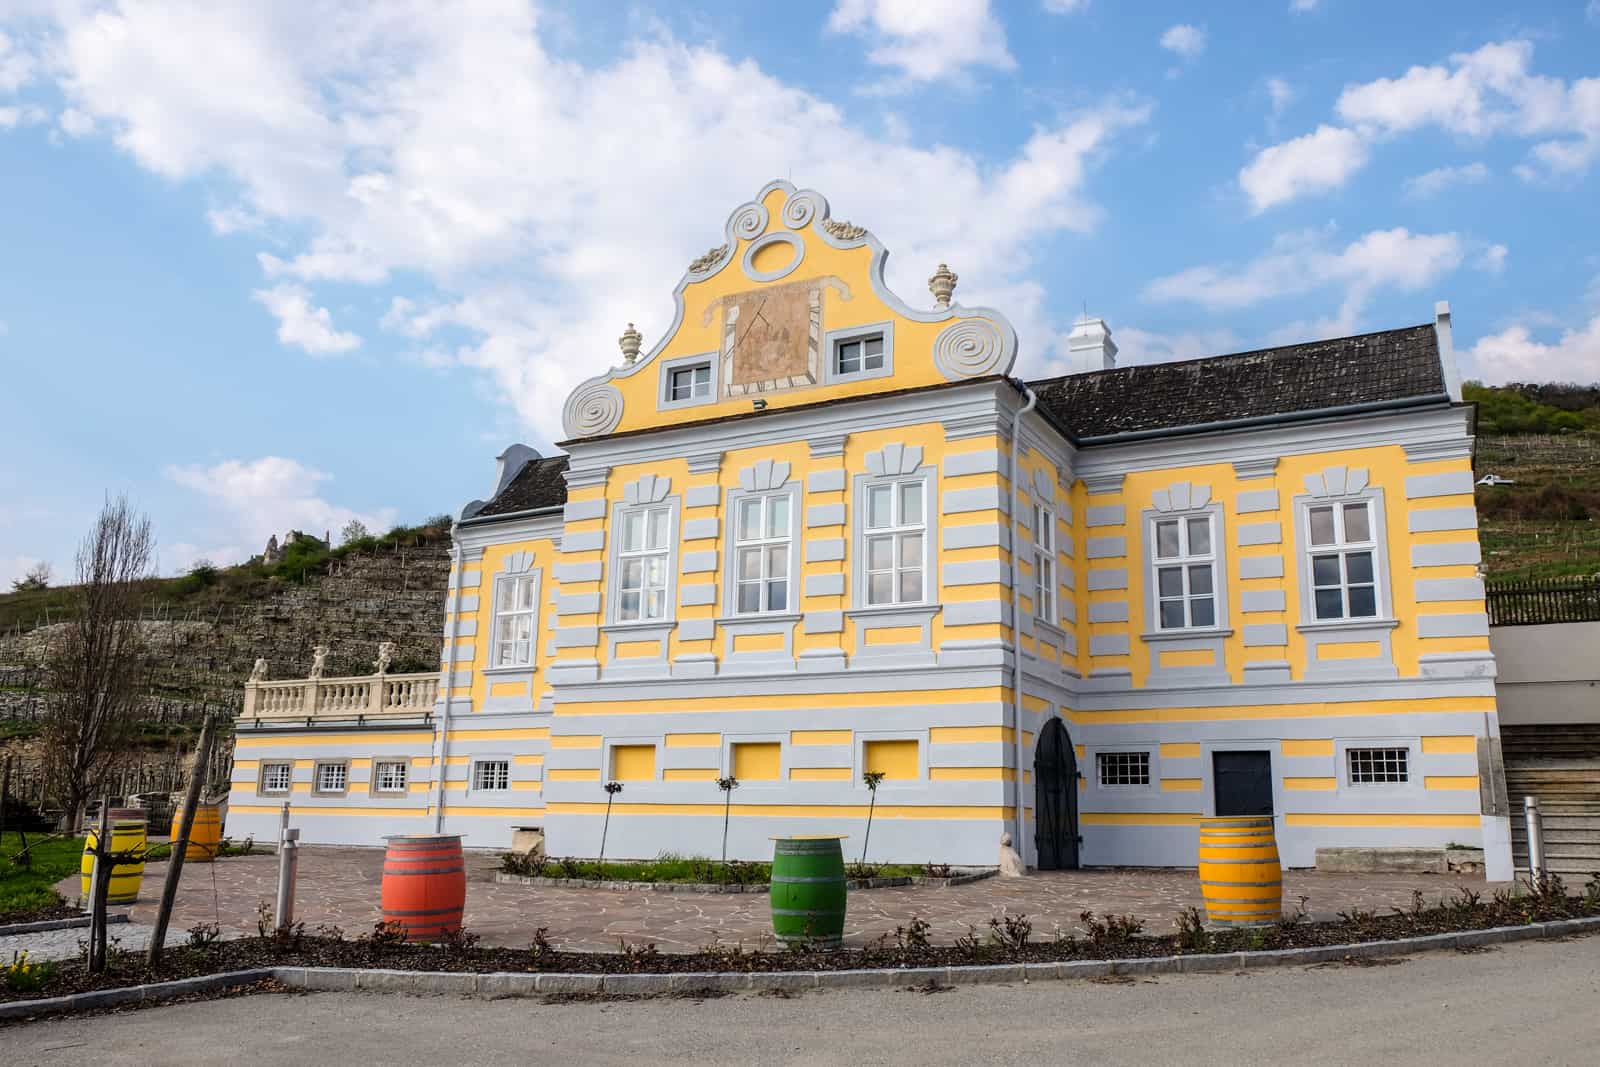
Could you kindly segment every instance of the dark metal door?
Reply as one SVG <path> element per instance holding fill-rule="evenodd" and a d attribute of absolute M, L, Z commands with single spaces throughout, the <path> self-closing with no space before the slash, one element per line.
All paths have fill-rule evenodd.
<path fill-rule="evenodd" d="M 1078 810 L 1078 775 L 1075 751 L 1061 719 L 1051 719 L 1042 730 L 1036 749 L 1034 766 L 1037 867 L 1042 870 L 1076 869 L 1079 865 Z"/>
<path fill-rule="evenodd" d="M 1273 815 L 1272 775 L 1270 754 L 1265 751 L 1221 751 L 1213 753 L 1213 778 L 1216 816 Z"/>

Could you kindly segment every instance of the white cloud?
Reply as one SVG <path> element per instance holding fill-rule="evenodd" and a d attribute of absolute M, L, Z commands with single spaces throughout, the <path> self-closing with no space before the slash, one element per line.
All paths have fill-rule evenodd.
<path fill-rule="evenodd" d="M 1207 34 L 1205 29 L 1188 24 L 1176 24 L 1167 29 L 1159 39 L 1160 46 L 1185 59 L 1193 59 L 1203 54 L 1207 46 Z"/>
<path fill-rule="evenodd" d="M 0 93 L 13 94 L 33 79 L 38 65 L 34 56 L 25 51 L 4 32 L 0 30 Z"/>
<path fill-rule="evenodd" d="M 27 574 L 29 570 L 41 562 L 41 558 L 22 555 L 13 555 L 9 556 L 0 556 L 0 594 L 12 593 L 12 583 Z M 63 579 L 58 570 L 54 575 L 55 583 Z"/>
<path fill-rule="evenodd" d="M 1416 199 L 1431 198 L 1454 186 L 1483 183 L 1490 177 L 1489 168 L 1480 161 L 1460 166 L 1437 168 L 1410 178 L 1403 183 L 1406 196 Z"/>
<path fill-rule="evenodd" d="M 1062 15 L 1078 14 L 1084 12 L 1090 6 L 1090 0 L 1042 0 L 1042 8 L 1048 13 Z M 1595 0 L 1599 4 L 1600 0 Z"/>
<path fill-rule="evenodd" d="M 1303 13 L 1308 13 L 1317 9 L 1320 5 L 1320 0 L 1290 0 L 1289 9 L 1292 13 L 1300 14 Z"/>
<path fill-rule="evenodd" d="M 1119 349 L 1117 360 L 1119 366 L 1168 362 L 1195 359 L 1238 351 L 1240 347 L 1240 340 L 1233 331 L 1227 328 L 1202 331 L 1183 331 L 1171 333 L 1148 331 L 1137 327 L 1125 326 L 1115 329 L 1113 338 Z"/>
<path fill-rule="evenodd" d="M 867 59 L 874 64 L 894 68 L 906 85 L 961 77 L 973 66 L 1009 70 L 1017 65 L 1009 52 L 1003 27 L 990 9 L 988 0 L 947 0 L 941 3 L 928 3 L 923 0 L 839 0 L 827 23 L 830 32 L 863 35 L 872 43 Z"/>
<path fill-rule="evenodd" d="M 1156 279 L 1146 286 L 1142 295 L 1153 301 L 1194 303 L 1213 311 L 1238 310 L 1271 300 L 1334 289 L 1343 290 L 1337 316 L 1295 323 L 1272 335 L 1296 340 L 1354 332 L 1369 296 L 1381 289 L 1417 291 L 1459 267 L 1465 256 L 1464 242 L 1454 233 L 1414 234 L 1403 228 L 1369 232 L 1341 249 L 1329 247 L 1326 232 L 1304 232 L 1281 235 L 1268 252 L 1243 265 L 1202 265 Z"/>
<path fill-rule="evenodd" d="M 1367 145 L 1359 135 L 1349 129 L 1323 125 L 1314 132 L 1264 149 L 1238 173 L 1240 186 L 1251 200 L 1253 211 L 1259 213 L 1300 196 L 1338 188 L 1367 163 L 1369 156 Z"/>
<path fill-rule="evenodd" d="M 1507 245 L 1495 243 L 1488 246 L 1480 253 L 1475 262 L 1476 268 L 1487 273 L 1498 275 L 1503 272 L 1508 254 Z"/>
<path fill-rule="evenodd" d="M 1468 351 L 1479 377 L 1487 383 L 1569 381 L 1585 384 L 1600 384 L 1600 315 L 1596 315 L 1580 328 L 1564 330 L 1554 344 L 1536 341 L 1527 326 L 1515 325 L 1499 333 L 1482 338 Z"/>
<path fill-rule="evenodd" d="M 217 512 L 217 528 L 211 547 L 203 550 L 190 543 L 180 543 L 164 554 L 164 566 L 179 571 L 203 556 L 219 564 L 237 562 L 259 551 L 270 536 L 295 528 L 319 537 L 329 531 L 335 535 L 351 519 L 359 520 L 370 530 L 381 532 L 393 527 L 397 513 L 391 507 L 365 512 L 331 502 L 324 496 L 324 485 L 331 476 L 287 457 L 267 456 L 252 460 L 228 460 L 216 464 L 169 466 L 162 473 L 172 482 L 202 495 Z"/>
<path fill-rule="evenodd" d="M 296 346 L 311 354 L 336 354 L 350 351 L 360 346 L 361 340 L 356 334 L 334 329 L 330 312 L 325 308 L 312 305 L 309 291 L 305 287 L 292 283 L 281 283 L 273 287 L 254 291 L 253 298 L 266 307 L 278 320 L 277 338 L 283 344 Z"/>
<path fill-rule="evenodd" d="M 1296 91 L 1285 79 L 1273 77 L 1267 80 L 1266 87 L 1271 106 L 1271 115 L 1273 119 L 1280 118 L 1293 102 L 1297 95 Z"/>
<path fill-rule="evenodd" d="M 4 320 L 0 318 L 0 337 L 6 336 L 9 332 L 9 324 Z"/>
<path fill-rule="evenodd" d="M 449 362 L 485 377 L 491 394 L 514 409 L 539 441 L 560 440 L 560 407 L 573 386 L 617 361 L 616 335 L 632 319 L 652 344 L 671 320 L 671 290 L 690 260 L 722 240 L 727 213 L 778 174 L 827 193 L 837 215 L 871 227 L 890 249 L 889 282 L 912 302 L 927 301 L 924 279 L 941 258 L 961 274 L 963 301 L 1004 305 L 1027 336 L 1050 336 L 1054 311 L 1030 276 L 1037 248 L 1060 233 L 1090 230 L 1102 216 L 1091 190 L 1094 168 L 1150 110 L 1138 101 L 1110 100 L 1041 125 L 1011 154 L 989 159 L 952 147 L 885 137 L 852 122 L 832 103 L 780 81 L 752 62 L 660 35 L 621 42 L 594 66 L 547 52 L 537 16 L 521 3 L 482 1 L 467 18 L 455 5 L 240 4 L 195 6 L 151 1 L 81 18 L 70 8 L 57 35 L 64 94 L 140 165 L 159 174 L 206 183 L 211 225 L 240 226 L 272 250 L 262 269 L 314 340 L 347 347 L 358 339 L 336 330 L 299 286 L 334 280 L 376 286 L 377 303 L 390 304 L 398 275 L 413 306 L 396 318 L 436 365 Z"/>

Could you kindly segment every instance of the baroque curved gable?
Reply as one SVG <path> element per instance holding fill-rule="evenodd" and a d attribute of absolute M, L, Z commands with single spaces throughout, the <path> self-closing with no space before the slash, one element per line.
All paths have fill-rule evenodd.
<path fill-rule="evenodd" d="M 565 433 L 576 440 L 751 412 L 754 400 L 773 408 L 1010 373 L 1017 355 L 1017 332 L 999 311 L 951 303 L 916 309 L 888 289 L 883 274 L 888 252 L 866 228 L 833 217 L 823 194 L 779 180 L 770 183 L 727 218 L 723 242 L 694 260 L 674 290 L 673 321 L 647 353 L 582 383 L 568 398 L 563 411 Z M 834 346 L 876 336 L 884 347 L 882 366 L 867 374 L 837 373 Z M 706 366 L 707 392 L 681 397 L 671 392 L 667 372 Z M 940 264 L 938 295 L 946 300 L 956 277 Z M 631 309 L 619 309 L 618 321 L 632 318 Z"/>

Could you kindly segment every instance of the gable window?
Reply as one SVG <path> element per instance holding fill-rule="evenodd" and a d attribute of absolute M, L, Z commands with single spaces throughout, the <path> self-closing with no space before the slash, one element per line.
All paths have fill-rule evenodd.
<path fill-rule="evenodd" d="M 1177 630 L 1217 626 L 1215 533 L 1211 514 L 1171 517 L 1152 520 L 1153 563 L 1158 629 Z"/>
<path fill-rule="evenodd" d="M 263 763 L 261 769 L 261 784 L 260 793 L 265 794 L 276 794 L 287 793 L 291 790 L 292 764 L 285 761 Z"/>
<path fill-rule="evenodd" d="M 792 531 L 791 520 L 792 494 L 786 493 L 742 497 L 737 500 L 735 542 L 735 613 L 740 614 L 787 611 L 790 607 Z"/>
<path fill-rule="evenodd" d="M 925 601 L 926 480 L 916 479 L 888 480 L 867 486 L 865 497 L 865 599 L 868 606 L 918 604 Z"/>
<path fill-rule="evenodd" d="M 1377 543 L 1371 501 L 1361 501 L 1314 505 L 1307 508 L 1307 543 L 1310 554 L 1314 615 L 1317 620 L 1334 620 L 1350 618 L 1372 618 L 1378 616 L 1378 599 L 1376 565 Z"/>
<path fill-rule="evenodd" d="M 1363 784 L 1403 784 L 1409 782 L 1409 749 L 1405 747 L 1383 747 L 1379 748 L 1351 748 L 1347 750 L 1350 783 L 1354 785 Z"/>
<path fill-rule="evenodd" d="M 678 402 L 709 397 L 711 389 L 711 367 L 709 363 L 675 368 L 668 373 L 667 396 L 668 401 Z"/>
<path fill-rule="evenodd" d="M 1052 511 L 1036 503 L 1033 508 L 1034 578 L 1034 591 L 1033 600 L 1035 617 L 1053 624 L 1056 620 L 1055 607 L 1056 568 L 1055 517 Z"/>
<path fill-rule="evenodd" d="M 376 793 L 403 793 L 407 787 L 407 764 L 403 761 L 376 761 L 374 765 L 373 780 L 373 788 Z"/>
<path fill-rule="evenodd" d="M 344 762 L 318 762 L 315 769 L 315 785 L 317 793 L 334 794 L 341 794 L 345 792 L 348 784 L 348 764 Z"/>
<path fill-rule="evenodd" d="M 835 373 L 840 376 L 852 376 L 885 369 L 884 337 L 879 333 L 838 342 L 835 349 Z"/>
<path fill-rule="evenodd" d="M 524 666 L 533 664 L 537 581 L 533 574 L 503 576 L 497 579 L 495 589 L 494 633 L 492 667 Z"/>
<path fill-rule="evenodd" d="M 1127 786 L 1148 786 L 1150 782 L 1150 753 L 1146 751 L 1115 751 L 1096 753 L 1097 779 L 1099 785 L 1104 787 Z"/>
<path fill-rule="evenodd" d="M 472 789 L 476 791 L 509 791 L 509 760 L 479 760 L 473 766 Z"/>
<path fill-rule="evenodd" d="M 672 516 L 671 504 L 628 509 L 620 513 L 618 560 L 619 569 L 617 615 L 619 622 L 663 620 L 667 615 Z"/>

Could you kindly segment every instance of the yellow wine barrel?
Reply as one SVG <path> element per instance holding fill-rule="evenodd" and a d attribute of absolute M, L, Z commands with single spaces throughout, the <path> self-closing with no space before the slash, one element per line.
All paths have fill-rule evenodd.
<path fill-rule="evenodd" d="M 220 846 L 222 825 L 219 805 L 201 804 L 196 809 L 193 828 L 184 860 L 189 863 L 202 862 L 211 862 L 216 858 Z M 182 829 L 182 807 L 174 811 L 171 827 L 171 837 L 175 843 Z"/>
<path fill-rule="evenodd" d="M 139 857 L 136 861 L 116 863 L 112 866 L 107 902 L 114 905 L 129 904 L 138 900 L 145 866 L 144 855 L 147 845 L 146 825 L 143 818 L 127 818 L 125 809 L 114 809 L 110 812 L 111 822 L 111 851 L 118 853 L 135 853 Z M 80 867 L 81 894 L 86 906 L 90 899 L 95 858 L 92 853 L 98 838 L 98 827 L 91 827 L 88 832 Z"/>
<path fill-rule="evenodd" d="M 1263 926 L 1278 922 L 1282 914 L 1281 868 L 1274 833 L 1274 819 L 1270 816 L 1205 818 L 1200 823 L 1198 868 L 1202 894 L 1209 922 L 1221 926 Z"/>

